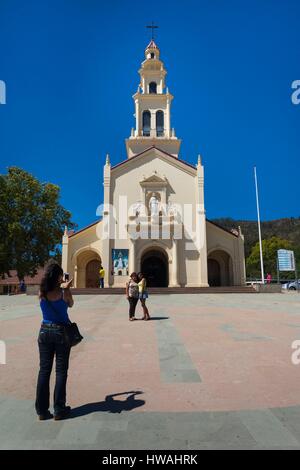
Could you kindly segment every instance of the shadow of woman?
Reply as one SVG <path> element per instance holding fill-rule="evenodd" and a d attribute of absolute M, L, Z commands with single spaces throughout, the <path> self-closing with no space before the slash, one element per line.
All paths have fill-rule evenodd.
<path fill-rule="evenodd" d="M 160 317 L 158 316 L 154 317 L 156 316 L 151 316 L 149 320 L 149 321 L 154 320 L 166 320 L 170 318 L 168 317 Z"/>
<path fill-rule="evenodd" d="M 123 411 L 130 411 L 145 404 L 145 401 L 140 399 L 135 399 L 136 395 L 140 395 L 144 393 L 141 391 L 128 391 L 130 392 L 125 392 L 108 395 L 105 397 L 105 401 L 90 403 L 77 407 L 72 409 L 71 413 L 70 418 L 74 418 L 86 415 L 91 413 L 98 412 L 120 413 Z M 125 400 L 118 400 L 114 399 L 116 396 L 128 395 Z"/>

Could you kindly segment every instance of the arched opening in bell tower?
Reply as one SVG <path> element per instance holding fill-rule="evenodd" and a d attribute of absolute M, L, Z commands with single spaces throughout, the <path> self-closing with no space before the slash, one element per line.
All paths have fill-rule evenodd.
<path fill-rule="evenodd" d="M 150 136 L 150 128 L 151 116 L 150 111 L 144 111 L 143 114 L 143 136 Z"/>
<path fill-rule="evenodd" d="M 156 131 L 157 137 L 163 136 L 164 134 L 164 115 L 163 111 L 160 110 L 156 112 Z"/>
<path fill-rule="evenodd" d="M 157 94 L 157 86 L 156 82 L 150 82 L 149 87 L 149 94 Z"/>

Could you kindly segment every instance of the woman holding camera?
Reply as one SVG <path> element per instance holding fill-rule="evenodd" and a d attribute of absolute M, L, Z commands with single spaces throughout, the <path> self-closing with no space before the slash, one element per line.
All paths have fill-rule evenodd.
<path fill-rule="evenodd" d="M 52 262 L 46 267 L 44 275 L 40 285 L 39 299 L 43 318 L 39 334 L 38 341 L 40 361 L 40 368 L 38 377 L 35 406 L 38 417 L 41 421 L 53 417 L 49 410 L 49 398 L 50 392 L 49 387 L 50 377 L 55 355 L 56 363 L 56 380 L 54 394 L 54 420 L 60 420 L 66 417 L 70 412 L 71 408 L 66 405 L 66 387 L 70 350 L 70 345 L 67 341 L 65 335 L 65 326 L 71 323 L 68 314 L 68 308 L 73 306 L 73 300 L 70 288 L 72 279 L 64 283 L 63 275 L 63 271 L 59 264 Z"/>

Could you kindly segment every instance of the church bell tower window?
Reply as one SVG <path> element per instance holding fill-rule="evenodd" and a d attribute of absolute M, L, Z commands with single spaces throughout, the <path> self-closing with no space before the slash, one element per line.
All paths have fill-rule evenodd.
<path fill-rule="evenodd" d="M 149 87 L 149 93 L 152 94 L 156 94 L 157 92 L 157 84 L 154 82 L 150 82 Z"/>
<path fill-rule="evenodd" d="M 163 136 L 164 134 L 164 115 L 163 111 L 157 111 L 156 114 L 156 129 L 157 137 Z"/>
<path fill-rule="evenodd" d="M 150 111 L 144 111 L 143 114 L 143 136 L 150 136 L 150 126 L 151 116 Z"/>

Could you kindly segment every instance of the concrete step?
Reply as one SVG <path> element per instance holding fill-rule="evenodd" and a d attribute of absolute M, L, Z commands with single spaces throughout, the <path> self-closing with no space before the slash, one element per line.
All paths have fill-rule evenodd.
<path fill-rule="evenodd" d="M 153 287 L 147 289 L 150 295 L 157 294 L 161 295 L 180 294 L 200 294 L 204 293 L 208 294 L 227 293 L 258 293 L 252 286 L 222 286 L 220 287 Z M 98 288 L 73 288 L 72 291 L 73 295 L 125 295 L 125 288 L 115 287 L 117 288 L 106 288 L 102 289 Z"/>

